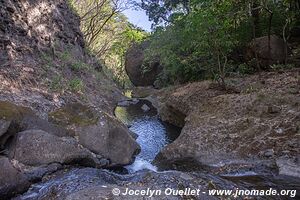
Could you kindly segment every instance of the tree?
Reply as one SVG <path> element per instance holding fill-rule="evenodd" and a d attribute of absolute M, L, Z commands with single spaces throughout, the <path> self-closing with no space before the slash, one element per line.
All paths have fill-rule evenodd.
<path fill-rule="evenodd" d="M 110 50 L 111 46 L 114 41 L 113 39 L 121 32 L 126 28 L 127 24 L 127 20 L 121 12 L 127 9 L 132 6 L 132 2 L 124 0 L 71 0 L 71 3 L 77 12 L 80 17 L 81 25 L 81 29 L 84 35 L 85 41 L 87 46 L 96 56 L 100 57 Z"/>
<path fill-rule="evenodd" d="M 149 58 L 154 58 L 158 56 L 161 58 L 162 65 L 166 68 L 165 72 L 169 75 L 171 82 L 184 82 L 190 80 L 197 80 L 197 79 L 213 75 L 224 88 L 225 86 L 226 69 L 228 64 L 228 54 L 237 42 L 234 30 L 236 27 L 238 22 L 235 21 L 236 17 L 233 3 L 229 1 L 214 1 L 208 2 L 195 0 L 195 1 L 190 2 L 190 13 L 186 15 L 177 15 L 177 18 L 174 17 L 173 24 L 163 28 L 159 28 L 152 36 L 150 49 L 147 54 Z"/>
<path fill-rule="evenodd" d="M 125 81 L 126 77 L 126 73 L 124 69 L 124 55 L 131 42 L 139 40 L 144 38 L 144 31 L 140 30 L 129 23 L 127 18 L 122 12 L 127 9 L 131 8 L 135 4 L 130 0 L 68 0 L 79 16 L 81 21 L 81 27 L 88 50 L 101 61 L 102 68 L 107 75 L 122 85 Z"/>
<path fill-rule="evenodd" d="M 190 11 L 190 0 L 141 0 L 141 3 L 139 4 L 142 9 L 146 10 L 147 15 L 148 15 L 150 20 L 154 22 L 156 24 L 164 23 L 165 22 L 169 23 L 170 21 L 170 16 L 175 13 L 183 13 L 188 14 Z"/>
<path fill-rule="evenodd" d="M 145 31 L 137 27 L 136 27 L 132 24 L 128 23 L 128 26 L 120 33 L 119 38 L 119 39 L 114 42 L 112 46 L 110 54 L 107 55 L 107 59 L 111 61 L 114 57 L 116 61 L 114 65 L 114 74 L 115 74 L 114 78 L 124 89 L 125 85 L 127 76 L 126 77 L 125 66 L 125 56 L 127 49 L 131 47 L 131 45 L 135 43 L 139 43 L 146 39 L 148 35 Z"/>

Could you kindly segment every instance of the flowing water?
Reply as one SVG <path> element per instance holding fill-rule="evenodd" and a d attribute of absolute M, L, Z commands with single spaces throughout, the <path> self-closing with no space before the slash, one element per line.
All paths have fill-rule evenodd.
<path fill-rule="evenodd" d="M 129 104 L 116 107 L 115 112 L 116 117 L 129 127 L 130 130 L 137 134 L 137 141 L 141 147 L 141 152 L 137 157 L 134 163 L 126 168 L 130 173 L 133 173 L 145 169 L 155 171 L 158 169 L 153 165 L 151 163 L 157 154 L 161 151 L 164 146 L 173 141 L 180 135 L 180 129 L 169 124 L 164 123 L 158 118 L 156 110 L 148 100 L 132 100 L 127 102 Z M 300 183 L 298 179 L 296 178 L 281 176 L 276 177 L 269 174 L 257 174 L 251 171 L 247 172 L 232 174 L 224 174 L 218 177 L 224 180 L 225 179 L 233 182 L 242 188 L 258 189 L 262 189 L 266 190 L 270 188 L 283 189 L 299 189 Z M 209 174 L 203 175 L 211 178 L 209 179 L 218 179 L 216 175 Z M 274 198 L 275 199 L 290 199 L 284 197 Z M 297 194 L 296 198 L 300 197 Z"/>
<path fill-rule="evenodd" d="M 161 151 L 163 147 L 177 138 L 180 133 L 180 129 L 176 127 L 169 124 L 163 122 L 158 118 L 156 109 L 152 105 L 149 101 L 145 100 L 134 100 L 132 101 L 128 101 L 129 105 L 124 106 L 124 105 L 116 107 L 115 112 L 116 117 L 119 119 L 125 124 L 130 127 L 129 129 L 134 132 L 138 136 L 136 140 L 141 147 L 141 152 L 136 158 L 134 163 L 126 168 L 130 173 L 145 169 L 156 171 L 156 167 L 151 164 L 157 154 Z"/>
<path fill-rule="evenodd" d="M 176 139 L 180 133 L 180 129 L 162 122 L 158 117 L 156 110 L 149 101 L 143 100 L 133 100 L 122 102 L 115 110 L 115 115 L 137 135 L 137 141 L 141 147 L 141 152 L 137 157 L 135 161 L 132 165 L 126 167 L 129 173 L 125 175 L 121 175 L 105 170 L 101 170 L 89 168 L 76 168 L 65 171 L 58 171 L 54 176 L 39 183 L 32 185 L 30 190 L 17 199 L 25 200 L 38 199 L 46 199 L 41 197 L 45 195 L 61 195 L 74 193 L 88 187 L 103 186 L 107 184 L 107 182 L 115 184 L 118 179 L 120 184 L 124 184 L 124 180 L 132 181 L 144 177 L 143 172 L 136 172 L 144 169 L 156 171 L 156 167 L 150 163 L 161 150 L 165 146 Z M 279 190 L 285 189 L 299 192 L 300 182 L 297 178 L 280 176 L 276 177 L 270 174 L 258 174 L 251 171 L 239 173 L 218 175 L 207 171 L 192 172 L 208 183 L 213 183 L 220 188 L 237 188 L 250 190 L 254 189 L 267 190 L 271 188 Z M 299 193 L 294 196 L 270 196 L 250 198 L 248 199 L 300 199 Z M 243 197 L 234 199 L 245 199 Z M 227 199 L 233 199 L 228 197 Z"/>

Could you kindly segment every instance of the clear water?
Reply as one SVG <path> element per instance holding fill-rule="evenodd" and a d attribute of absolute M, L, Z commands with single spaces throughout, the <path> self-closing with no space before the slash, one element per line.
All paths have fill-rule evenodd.
<path fill-rule="evenodd" d="M 132 165 L 125 167 L 131 173 L 146 169 L 154 171 L 158 169 L 153 165 L 151 163 L 164 146 L 176 139 L 180 133 L 180 129 L 163 123 L 157 116 L 157 111 L 151 104 L 149 101 L 141 100 L 137 103 L 124 107 L 117 107 L 115 111 L 116 117 L 129 126 L 132 131 L 138 135 L 137 141 L 141 147 L 141 152 L 137 157 L 135 161 Z M 297 178 L 281 176 L 274 176 L 270 174 L 258 174 L 252 171 L 246 171 L 244 172 L 231 174 L 215 175 L 208 172 L 204 172 L 203 177 L 207 177 L 209 181 L 217 182 L 221 180 L 226 180 L 231 181 L 239 186 L 239 188 L 256 189 L 267 189 L 271 188 L 282 189 L 295 189 L 299 190 L 300 186 L 300 182 Z M 150 107 L 150 110 L 144 112 L 141 107 L 145 104 Z M 289 199 L 282 196 L 272 199 Z M 293 199 L 300 199 L 299 194 Z M 264 197 L 257 199 L 265 199 Z M 224 187 L 221 184 L 220 188 Z M 225 184 L 224 188 L 226 188 Z"/>
<path fill-rule="evenodd" d="M 155 157 L 163 147 L 175 139 L 180 134 L 180 129 L 164 123 L 158 119 L 156 110 L 149 101 L 141 100 L 137 103 L 122 107 L 120 106 L 115 109 L 115 115 L 124 123 L 131 127 L 129 128 L 138 135 L 137 141 L 141 147 L 141 152 L 137 157 L 135 161 L 132 165 L 126 167 L 129 172 L 134 176 L 139 173 L 133 173 L 135 172 L 146 169 L 153 171 L 158 170 L 151 163 Z M 219 189 L 233 188 L 250 189 L 262 189 L 267 190 L 271 188 L 280 190 L 282 189 L 297 190 L 297 196 L 293 198 L 289 198 L 288 196 L 280 196 L 249 198 L 250 199 L 274 199 L 278 200 L 289 199 L 300 199 L 299 193 L 300 183 L 298 178 L 279 176 L 274 176 L 270 174 L 259 174 L 249 171 L 231 174 L 216 175 L 215 173 L 205 172 L 197 172 L 198 175 L 208 183 L 214 183 Z M 43 182 L 38 183 L 32 186 L 30 190 L 18 199 L 26 200 L 33 199 L 42 199 L 43 194 L 52 193 L 57 196 L 56 191 L 61 192 L 61 194 L 74 192 L 86 187 L 91 186 L 91 184 L 106 184 L 105 182 L 107 177 L 111 177 L 111 175 L 105 176 L 106 178 L 99 177 L 99 172 L 93 173 L 90 168 L 86 168 L 84 172 L 78 175 L 77 169 L 73 170 L 66 174 L 64 171 L 59 172 L 57 176 Z M 145 103 L 150 109 L 145 111 L 141 108 Z M 105 173 L 104 169 L 101 173 Z M 114 181 L 116 179 L 110 179 Z M 245 199 L 241 197 L 240 199 Z"/>
<path fill-rule="evenodd" d="M 158 169 L 153 165 L 151 163 L 164 146 L 173 141 L 180 133 L 180 129 L 169 124 L 163 122 L 158 118 L 156 109 L 152 105 L 149 101 L 145 100 L 139 100 L 139 102 L 134 104 L 130 104 L 127 106 L 118 106 L 115 110 L 115 114 L 117 118 L 130 127 L 129 129 L 138 135 L 136 140 L 141 147 L 141 151 L 132 165 L 126 166 L 126 169 L 131 173 L 145 169 L 155 171 Z M 142 108 L 145 104 L 150 110 L 143 110 Z"/>

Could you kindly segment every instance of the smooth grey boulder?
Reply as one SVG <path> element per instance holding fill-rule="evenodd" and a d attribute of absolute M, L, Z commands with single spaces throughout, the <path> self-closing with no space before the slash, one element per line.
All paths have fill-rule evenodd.
<path fill-rule="evenodd" d="M 101 155 L 110 160 L 110 166 L 123 166 L 132 163 L 136 155 L 140 152 L 140 148 L 133 136 L 130 130 L 116 119 L 103 112 L 97 112 L 92 108 L 77 103 L 75 104 L 70 104 L 49 114 L 49 119 L 53 122 L 59 125 L 65 126 L 74 132 L 75 137 L 77 137 L 80 144 L 94 153 Z"/>
<path fill-rule="evenodd" d="M 5 149 L 6 150 L 17 133 L 22 131 L 34 129 L 39 130 L 43 130 L 53 135 L 61 136 L 68 136 L 69 132 L 65 129 L 56 125 L 52 124 L 46 120 L 42 119 L 35 115 L 33 111 L 29 108 L 17 105 L 10 102 L 0 101 L 0 151 Z"/>
<path fill-rule="evenodd" d="M 0 199 L 7 199 L 17 194 L 25 191 L 29 188 L 30 184 L 26 177 L 22 172 L 15 168 L 7 157 L 0 157 Z"/>
<path fill-rule="evenodd" d="M 100 161 L 93 153 L 79 145 L 75 139 L 70 137 L 58 137 L 41 130 L 28 130 L 23 132 L 18 133 L 9 153 L 10 158 L 17 160 L 22 163 L 26 165 L 33 166 L 38 166 L 46 164 L 56 163 L 67 164 L 79 164 L 84 166 L 101 167 L 101 165 L 105 165 L 100 158 Z"/>
<path fill-rule="evenodd" d="M 138 154 L 140 150 L 139 146 L 131 135 L 126 127 L 122 125 L 116 120 L 106 115 L 104 115 L 99 118 L 99 120 L 97 124 L 84 127 L 77 127 L 75 132 L 78 135 L 80 144 L 97 154 L 99 154 L 110 160 L 112 166 L 120 166 L 129 164 L 133 162 L 134 156 Z"/>

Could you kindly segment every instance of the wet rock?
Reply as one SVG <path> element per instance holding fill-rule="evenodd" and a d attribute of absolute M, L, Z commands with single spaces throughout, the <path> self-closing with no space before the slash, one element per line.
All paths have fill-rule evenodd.
<path fill-rule="evenodd" d="M 9 157 L 18 161 L 26 165 L 33 166 L 37 166 L 41 165 L 54 163 L 69 164 L 80 164 L 86 166 L 101 167 L 100 159 L 99 159 L 88 150 L 82 147 L 77 143 L 75 139 L 68 137 L 58 137 L 41 130 L 26 130 L 28 131 L 21 132 L 16 135 L 16 138 L 10 150 Z"/>
<path fill-rule="evenodd" d="M 49 116 L 52 121 L 61 125 L 66 125 L 75 132 L 75 134 L 78 138 L 80 144 L 95 153 L 101 155 L 106 158 L 110 160 L 110 165 L 113 166 L 125 165 L 130 164 L 133 160 L 135 156 L 140 150 L 139 146 L 134 139 L 127 127 L 122 124 L 116 119 L 104 113 L 98 113 L 93 109 L 83 105 L 79 104 L 71 104 L 49 114 Z"/>
<path fill-rule="evenodd" d="M 300 163 L 299 158 L 294 159 L 290 159 L 285 157 L 281 157 L 275 161 L 279 170 L 279 174 L 282 175 L 291 176 L 300 178 Z"/>
<path fill-rule="evenodd" d="M 26 193 L 15 199 L 33 199 L 33 200 L 42 198 L 49 199 L 57 197 L 70 200 L 77 199 L 138 199 L 149 198 L 149 196 L 133 196 L 113 195 L 112 190 L 117 187 L 121 193 L 125 192 L 126 188 L 134 190 L 147 190 L 147 188 L 154 190 L 162 190 L 161 195 L 154 195 L 152 199 L 182 199 L 181 195 L 164 195 L 164 189 L 169 188 L 176 190 L 184 190 L 185 188 L 198 189 L 202 191 L 197 195 L 183 196 L 188 199 L 217 199 L 217 197 L 209 196 L 201 192 L 206 190 L 207 188 L 205 179 L 198 175 L 192 174 L 185 174 L 181 172 L 166 172 L 158 173 L 145 171 L 129 175 L 120 175 L 104 170 L 99 170 L 88 168 L 83 169 L 75 169 L 66 173 L 58 172 L 53 176 L 54 178 L 42 183 L 35 185 Z M 226 184 L 229 189 L 229 182 L 223 181 L 212 182 L 219 188 L 219 184 Z M 54 190 L 56 194 L 52 194 Z"/>
<path fill-rule="evenodd" d="M 0 157 L 0 198 L 3 199 L 7 199 L 17 194 L 25 191 L 29 188 L 30 184 L 25 175 L 13 166 L 9 159 L 5 157 Z"/>
<path fill-rule="evenodd" d="M 25 166 L 24 164 L 23 168 L 25 169 L 24 172 L 24 176 L 25 174 L 29 181 L 33 183 L 37 182 L 42 181 L 42 179 L 45 175 L 53 173 L 59 170 L 63 169 L 63 165 L 58 163 L 50 163 L 52 164 L 42 165 L 37 167 Z M 21 165 L 23 165 L 22 163 Z"/>
<path fill-rule="evenodd" d="M 150 110 L 151 108 L 145 104 L 142 104 L 144 105 L 140 108 L 145 112 L 146 112 Z"/>
<path fill-rule="evenodd" d="M 162 70 L 162 66 L 160 65 L 159 61 L 153 61 L 150 63 L 144 63 L 145 59 L 144 51 L 148 48 L 149 44 L 149 42 L 145 41 L 147 42 L 143 42 L 140 44 L 136 44 L 131 47 L 126 53 L 125 64 L 125 68 L 128 75 L 132 83 L 136 86 L 149 86 L 153 85 L 154 81 L 155 81 L 158 75 Z M 147 70 L 144 69 L 146 68 Z"/>
<path fill-rule="evenodd" d="M 269 158 L 273 156 L 274 156 L 274 150 L 273 149 L 269 149 L 267 150 L 262 154 L 266 157 Z"/>

